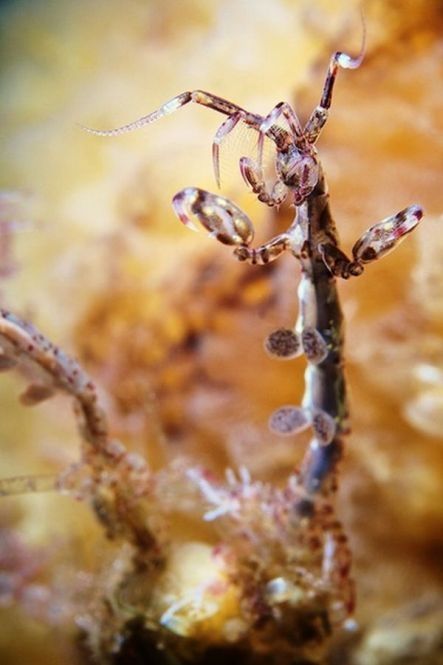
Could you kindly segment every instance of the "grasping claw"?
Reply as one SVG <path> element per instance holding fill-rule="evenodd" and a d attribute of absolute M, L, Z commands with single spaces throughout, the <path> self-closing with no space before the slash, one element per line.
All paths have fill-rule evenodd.
<path fill-rule="evenodd" d="M 182 222 L 194 230 L 198 230 L 191 216 L 196 217 L 202 226 L 208 230 L 210 234 L 223 244 L 236 246 L 234 253 L 238 260 L 256 264 L 264 265 L 274 260 L 289 248 L 289 238 L 287 234 L 280 234 L 256 249 L 249 246 L 254 237 L 254 229 L 252 223 L 242 210 L 228 199 L 201 189 L 190 187 L 180 191 L 173 198 L 173 207 L 177 215 Z"/>
<path fill-rule="evenodd" d="M 423 209 L 417 205 L 413 205 L 385 219 L 369 228 L 354 245 L 352 250 L 353 260 L 349 259 L 339 247 L 330 243 L 319 243 L 319 250 L 325 264 L 333 275 L 346 279 L 352 276 L 358 276 L 364 271 L 364 265 L 381 258 L 389 253 L 412 231 L 416 228 L 423 215 Z"/>
<path fill-rule="evenodd" d="M 413 205 L 399 212 L 395 215 L 387 218 L 369 228 L 354 245 L 352 252 L 355 261 L 361 264 L 365 264 L 382 257 L 390 252 L 417 226 L 423 215 L 423 211 L 421 207 L 417 205 Z"/>
<path fill-rule="evenodd" d="M 172 203 L 174 209 L 180 220 L 194 230 L 198 230 L 190 215 L 195 216 L 201 224 L 205 228 L 219 241 L 224 244 L 241 246 L 249 244 L 253 240 L 254 230 L 251 222 L 241 209 L 228 199 L 208 192 L 198 188 L 189 187 L 182 190 L 174 196 Z"/>
<path fill-rule="evenodd" d="M 275 182 L 270 193 L 268 193 L 262 168 L 252 160 L 243 156 L 240 160 L 240 170 L 243 178 L 247 184 L 257 196 L 259 201 L 271 206 L 279 206 L 287 196 L 288 190 L 287 186 L 279 179 Z"/>

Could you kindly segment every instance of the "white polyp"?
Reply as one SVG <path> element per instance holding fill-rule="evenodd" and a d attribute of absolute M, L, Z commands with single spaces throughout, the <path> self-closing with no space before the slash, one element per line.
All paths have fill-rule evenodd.
<path fill-rule="evenodd" d="M 250 473 L 248 469 L 245 465 L 241 465 L 239 468 L 239 475 L 241 480 L 244 485 L 250 485 L 251 483 L 251 477 Z"/>
<path fill-rule="evenodd" d="M 227 491 L 223 489 L 217 489 L 210 484 L 197 469 L 189 469 L 186 474 L 189 479 L 197 484 L 197 486 L 208 503 L 213 504 L 215 508 L 205 512 L 203 516 L 203 520 L 208 522 L 214 520 L 223 515 L 234 512 L 238 507 L 238 501 Z"/>
<path fill-rule="evenodd" d="M 227 483 L 231 486 L 235 486 L 237 483 L 237 479 L 235 473 L 232 469 L 228 467 L 228 468 L 225 469 L 225 475 Z"/>
<path fill-rule="evenodd" d="M 191 481 L 195 482 L 204 496 L 210 503 L 219 504 L 220 502 L 220 495 L 218 491 L 214 489 L 210 483 L 204 478 L 202 476 L 200 472 L 194 469 L 189 469 L 186 474 Z"/>
<path fill-rule="evenodd" d="M 206 522 L 210 522 L 231 512 L 232 512 L 232 506 L 227 503 L 223 504 L 225 505 L 220 505 L 218 508 L 205 512 L 202 519 Z"/>
<path fill-rule="evenodd" d="M 282 577 L 278 577 L 270 580 L 265 587 L 265 596 L 268 602 L 272 604 L 278 604 L 288 602 L 293 606 L 304 600 L 304 591 L 300 588 L 296 586 L 290 581 Z"/>

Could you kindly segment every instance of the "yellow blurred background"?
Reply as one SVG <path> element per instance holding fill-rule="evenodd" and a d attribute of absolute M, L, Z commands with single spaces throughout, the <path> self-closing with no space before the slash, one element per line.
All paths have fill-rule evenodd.
<path fill-rule="evenodd" d="M 264 115 L 280 100 L 289 100 L 305 119 L 319 99 L 330 54 L 337 49 L 358 52 L 362 31 L 358 1 L 306 0 L 128 0 L 17 0 L 0 6 L 0 225 L 8 205 L 20 221 L 3 258 L 15 266 L 0 282 L 1 305 L 33 321 L 50 338 L 79 359 L 96 381 L 110 416 L 113 433 L 157 468 L 184 453 L 217 472 L 246 463 L 254 477 L 278 483 L 302 455 L 304 444 L 272 435 L 267 431 L 267 417 L 279 404 L 298 401 L 302 390 L 303 363 L 279 364 L 264 355 L 262 341 L 274 327 L 292 325 L 296 312 L 296 269 L 287 258 L 266 269 L 236 264 L 225 248 L 180 226 L 169 204 L 176 191 L 190 184 L 215 191 L 210 142 L 222 119 L 210 110 L 190 105 L 142 131 L 108 140 L 84 133 L 77 124 L 108 129 L 144 115 L 181 91 L 202 88 Z M 347 661 L 356 665 L 401 664 L 406 656 L 419 665 L 441 662 L 443 521 L 443 237 L 442 233 L 443 95 L 442 5 L 438 0 L 368 1 L 364 5 L 367 28 L 367 56 L 360 70 L 339 73 L 330 118 L 318 145 L 330 186 L 332 209 L 346 249 L 369 225 L 415 202 L 424 205 L 426 217 L 419 230 L 396 251 L 357 279 L 340 285 L 347 322 L 348 361 L 353 430 L 341 476 L 339 510 L 354 548 L 361 631 L 358 643 L 344 647 Z M 41 560 L 35 578 L 55 580 L 60 598 L 66 575 L 74 586 L 84 570 L 95 576 L 104 540 L 87 507 L 51 494 L 1 499 L 0 562 L 17 548 L 34 548 Z M 78 443 L 69 405 L 60 400 L 26 411 L 17 402 L 21 379 L 3 374 L 0 384 L 0 475 L 7 476 L 59 470 L 76 458 Z M 75 644 L 75 624 L 62 615 L 39 623 L 20 606 L 0 609 L 0 663 L 76 664 L 82 661 Z M 287 212 L 276 219 L 247 192 L 236 166 L 245 139 L 239 135 L 223 156 L 223 192 L 253 216 L 259 236 L 288 221 Z"/>

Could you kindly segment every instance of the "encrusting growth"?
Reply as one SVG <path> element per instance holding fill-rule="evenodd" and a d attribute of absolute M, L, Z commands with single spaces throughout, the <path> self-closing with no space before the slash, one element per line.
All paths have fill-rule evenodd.
<path fill-rule="evenodd" d="M 21 399 L 28 406 L 61 391 L 73 397 L 83 443 L 80 463 L 57 478 L 11 479 L 0 482 L 0 494 L 57 488 L 89 500 L 109 536 L 133 547 L 115 591 L 116 596 L 125 589 L 126 606 L 107 602 L 88 625 L 90 644 L 102 659 L 126 632 L 129 618 L 137 618 L 157 645 L 179 654 L 200 653 L 210 646 L 236 646 L 244 654 L 243 662 L 260 662 L 263 653 L 277 663 L 320 662 L 332 627 L 343 624 L 353 611 L 354 593 L 350 572 L 351 556 L 342 527 L 336 517 L 333 500 L 337 471 L 349 425 L 344 366 L 344 324 L 335 281 L 360 275 L 367 264 L 384 256 L 417 226 L 423 210 L 415 204 L 369 228 L 354 244 L 351 259 L 343 252 L 329 207 L 327 186 L 315 144 L 327 119 L 338 68 L 358 68 L 365 48 L 356 59 L 339 52 L 332 55 L 320 102 L 303 127 L 289 103 L 279 103 L 264 117 L 201 90 L 181 93 L 152 113 L 116 130 L 87 130 L 102 136 L 113 136 L 150 124 L 193 101 L 227 116 L 217 132 L 213 144 L 214 173 L 219 183 L 219 147 L 225 136 L 240 122 L 257 131 L 257 158 L 241 157 L 240 170 L 247 185 L 266 206 L 277 207 L 286 200 L 295 207 L 295 216 L 288 230 L 253 248 L 254 227 L 250 219 L 230 199 L 190 186 L 175 194 L 172 205 L 180 220 L 193 229 L 197 220 L 218 241 L 233 248 L 236 259 L 263 266 L 288 251 L 302 269 L 298 291 L 298 316 L 294 329 L 278 328 L 265 341 L 266 352 L 280 360 L 289 360 L 303 353 L 306 359 L 305 390 L 301 405 L 284 405 L 269 417 L 272 432 L 290 437 L 310 426 L 313 436 L 299 470 L 295 469 L 282 489 L 251 479 L 247 469 L 227 470 L 226 481 L 215 479 L 207 470 L 186 462 L 177 463 L 154 475 L 144 461 L 111 439 L 92 384 L 79 365 L 50 343 L 29 324 L 4 311 L 0 317 L 1 368 L 25 365 L 28 373 L 37 377 Z M 210 555 L 200 583 L 168 596 L 161 593 L 179 551 L 165 536 L 169 522 L 189 514 L 212 524 L 217 545 L 204 544 Z M 263 150 L 265 138 L 275 146 L 275 181 L 270 188 L 264 177 Z M 155 532 L 149 526 L 153 514 L 163 527 Z"/>

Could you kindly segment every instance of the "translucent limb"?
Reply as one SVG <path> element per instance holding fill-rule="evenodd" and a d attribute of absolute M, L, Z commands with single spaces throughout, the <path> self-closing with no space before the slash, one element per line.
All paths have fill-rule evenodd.
<path fill-rule="evenodd" d="M 390 252 L 417 226 L 423 215 L 423 211 L 421 207 L 417 205 L 413 205 L 392 216 L 385 219 L 369 228 L 354 245 L 352 252 L 355 261 L 360 264 L 365 264 L 378 259 L 384 256 Z"/>
<path fill-rule="evenodd" d="M 288 102 L 279 102 L 262 121 L 258 129 L 259 133 L 258 142 L 258 169 L 262 171 L 264 139 L 271 129 L 282 115 L 286 120 L 290 129 L 292 137 L 297 141 L 302 135 L 302 129 L 298 117 Z"/>
<path fill-rule="evenodd" d="M 198 230 L 191 216 L 196 217 L 202 226 L 208 230 L 210 234 L 223 244 L 232 245 L 242 245 L 250 243 L 254 236 L 254 230 L 251 221 L 239 208 L 228 199 L 201 189 L 190 187 L 182 190 L 175 195 L 172 202 L 173 207 L 177 215 L 182 222 L 194 230 Z"/>
<path fill-rule="evenodd" d="M 41 474 L 43 475 L 26 476 L 22 476 L 0 479 L 0 497 L 14 495 L 33 493 L 38 493 L 58 490 L 59 482 L 58 476 L 51 474 Z"/>
<path fill-rule="evenodd" d="M 332 243 L 322 243 L 317 247 L 320 253 L 326 266 L 327 266 L 333 276 L 340 277 L 347 280 L 350 276 L 359 276 L 363 271 L 363 266 L 357 261 L 351 261 L 341 249 Z"/>
<path fill-rule="evenodd" d="M 359 67 L 363 61 L 365 52 L 366 36 L 366 26 L 362 13 L 362 24 L 363 30 L 361 47 L 360 52 L 357 57 L 352 57 L 345 53 L 338 51 L 333 54 L 330 60 L 321 98 L 319 105 L 314 109 L 303 130 L 303 136 L 309 143 L 314 144 L 317 140 L 323 127 L 327 121 L 328 115 L 328 111 L 331 105 L 333 89 L 339 68 L 344 69 L 355 69 Z"/>
<path fill-rule="evenodd" d="M 213 237 L 223 244 L 237 246 L 234 252 L 235 256 L 241 261 L 247 261 L 252 264 L 264 265 L 274 260 L 289 247 L 289 239 L 287 234 L 280 234 L 257 248 L 248 247 L 254 236 L 254 229 L 250 220 L 238 207 L 227 198 L 196 188 L 189 187 L 182 190 L 174 196 L 172 204 L 177 215 L 184 224 L 194 230 L 199 230 L 191 217 L 195 216 L 202 226 L 208 230 Z"/>
<path fill-rule="evenodd" d="M 241 261 L 245 261 L 253 265 L 265 265 L 273 261 L 289 248 L 289 238 L 287 234 L 283 233 L 275 237 L 257 248 L 250 248 L 245 245 L 237 248 L 234 251 L 235 256 Z"/>
<path fill-rule="evenodd" d="M 213 164 L 214 174 L 218 188 L 220 188 L 220 178 L 219 147 L 223 140 L 236 126 L 244 118 L 245 114 L 239 111 L 228 117 L 219 128 L 214 138 L 212 149 Z"/>
<path fill-rule="evenodd" d="M 287 195 L 288 189 L 284 183 L 279 179 L 276 181 L 270 194 L 267 192 L 263 171 L 260 165 L 247 157 L 240 158 L 240 171 L 247 185 L 250 186 L 254 194 L 258 195 L 258 200 L 270 206 L 278 206 L 283 202 Z"/>
<path fill-rule="evenodd" d="M 346 279 L 352 276 L 358 276 L 363 272 L 365 264 L 381 258 L 393 250 L 412 231 L 416 228 L 423 215 L 422 207 L 413 205 L 392 216 L 385 219 L 369 228 L 359 239 L 355 244 L 352 250 L 353 260 L 349 259 L 339 247 L 330 243 L 321 243 L 318 247 L 324 262 L 333 275 Z"/>
<path fill-rule="evenodd" d="M 263 120 L 260 125 L 259 130 L 261 137 L 267 134 L 272 126 L 277 123 L 278 119 L 283 115 L 287 122 L 291 132 L 294 137 L 301 137 L 303 132 L 297 115 L 291 106 L 288 102 L 279 102 Z"/>
<path fill-rule="evenodd" d="M 202 105 L 224 114 L 230 116 L 240 113 L 247 124 L 256 127 L 262 120 L 261 116 L 249 113 L 237 105 L 213 94 L 199 90 L 182 92 L 165 103 L 157 109 L 146 115 L 141 117 L 134 121 L 119 127 L 107 130 L 99 130 L 80 125 L 82 128 L 90 133 L 100 136 L 114 136 L 133 131 L 150 124 L 176 111 L 191 102 Z"/>

